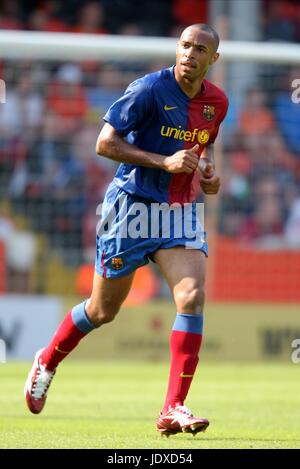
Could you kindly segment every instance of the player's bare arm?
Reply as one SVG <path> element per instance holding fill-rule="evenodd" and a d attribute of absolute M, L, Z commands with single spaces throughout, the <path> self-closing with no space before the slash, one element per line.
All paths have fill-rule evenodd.
<path fill-rule="evenodd" d="M 97 140 L 96 147 L 96 154 L 107 157 L 115 161 L 152 168 L 163 169 L 170 173 L 191 173 L 197 169 L 198 163 L 198 159 L 197 152 L 199 148 L 198 144 L 191 149 L 187 149 L 181 150 L 170 156 L 162 155 L 145 151 L 132 144 L 128 143 L 110 124 L 106 123 L 102 129 Z"/>
<path fill-rule="evenodd" d="M 201 175 L 200 180 L 200 185 L 204 193 L 208 195 L 213 195 L 218 193 L 220 186 L 220 180 L 219 176 L 215 173 L 214 150 L 214 145 L 208 145 L 203 153 L 200 158 L 199 163 L 199 170 Z"/>

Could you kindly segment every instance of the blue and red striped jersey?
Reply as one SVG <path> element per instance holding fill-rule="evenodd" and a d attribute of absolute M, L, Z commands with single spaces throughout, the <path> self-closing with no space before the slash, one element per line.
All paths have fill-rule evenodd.
<path fill-rule="evenodd" d="M 180 150 L 190 148 L 199 143 L 199 158 L 205 146 L 212 144 L 217 136 L 220 124 L 226 115 L 228 107 L 228 99 L 222 90 L 207 80 L 203 81 L 201 93 L 191 99 L 182 91 L 174 76 L 174 65 L 172 67 L 148 74 L 130 84 L 122 97 L 113 104 L 104 116 L 104 120 L 113 126 L 129 142 L 146 151 L 169 156 Z M 195 188 L 196 174 L 179 173 L 174 174 L 155 168 L 149 168 L 131 164 L 121 163 L 116 172 L 114 180 L 116 185 L 128 193 L 157 202 L 182 203 L 192 202 L 195 198 Z"/>

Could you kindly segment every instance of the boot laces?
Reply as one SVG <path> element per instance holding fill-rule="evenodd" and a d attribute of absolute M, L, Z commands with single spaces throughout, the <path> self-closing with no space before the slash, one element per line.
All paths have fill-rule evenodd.
<path fill-rule="evenodd" d="M 39 363 L 38 364 L 38 368 L 34 382 L 32 388 L 32 396 L 36 399 L 40 399 L 46 396 L 50 385 L 52 380 L 55 373 L 55 371 L 50 372 L 52 371 L 47 370 L 44 366 Z"/>

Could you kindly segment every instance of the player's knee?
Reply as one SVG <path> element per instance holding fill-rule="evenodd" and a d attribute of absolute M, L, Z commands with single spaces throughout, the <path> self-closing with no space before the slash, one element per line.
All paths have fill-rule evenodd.
<path fill-rule="evenodd" d="M 187 313 L 194 313 L 198 312 L 203 309 L 204 301 L 204 291 L 203 287 L 197 286 L 191 286 L 190 288 L 186 288 L 179 291 L 175 294 L 175 300 L 178 312 Z"/>
<path fill-rule="evenodd" d="M 95 327 L 99 327 L 103 324 L 113 321 L 118 312 L 118 308 L 113 309 L 109 307 L 94 305 L 90 304 L 87 311 L 89 317 L 91 321 L 95 326 Z"/>

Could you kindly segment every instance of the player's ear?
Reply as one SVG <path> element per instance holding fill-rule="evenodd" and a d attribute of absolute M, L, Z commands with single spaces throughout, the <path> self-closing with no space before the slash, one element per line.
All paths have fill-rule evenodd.
<path fill-rule="evenodd" d="M 212 57 L 210 63 L 210 65 L 214 64 L 218 59 L 220 54 L 216 52 L 215 52 Z"/>

